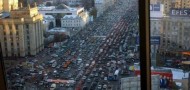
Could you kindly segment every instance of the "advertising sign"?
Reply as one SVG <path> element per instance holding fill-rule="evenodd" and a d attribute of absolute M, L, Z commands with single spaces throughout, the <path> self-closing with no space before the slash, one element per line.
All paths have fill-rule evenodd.
<path fill-rule="evenodd" d="M 151 39 L 151 44 L 154 45 L 159 45 L 160 43 L 160 36 L 151 36 L 151 37 L 150 41 Z"/>
<path fill-rule="evenodd" d="M 136 38 L 136 45 L 139 45 L 140 44 L 140 40 L 138 39 L 140 39 L 138 35 Z"/>
<path fill-rule="evenodd" d="M 150 11 L 160 11 L 161 7 L 161 5 L 159 4 L 150 4 Z"/>
<path fill-rule="evenodd" d="M 151 35 L 150 40 L 151 45 L 159 45 L 160 43 L 160 36 L 152 36 Z M 137 36 L 136 39 L 136 44 L 139 45 L 140 41 L 139 36 Z"/>
<path fill-rule="evenodd" d="M 185 17 L 183 16 L 187 17 L 190 16 L 190 9 L 188 8 L 171 8 L 170 11 L 170 16 L 182 16 Z"/>

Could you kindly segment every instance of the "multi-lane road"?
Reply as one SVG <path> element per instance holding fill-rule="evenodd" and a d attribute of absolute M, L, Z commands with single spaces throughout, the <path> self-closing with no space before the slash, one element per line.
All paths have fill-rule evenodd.
<path fill-rule="evenodd" d="M 74 86 L 66 84 L 62 85 L 63 84 L 56 84 L 56 89 L 61 90 L 66 90 L 73 89 L 82 90 L 85 85 L 88 89 L 86 90 L 97 90 L 101 88 L 105 85 L 113 90 L 119 90 L 119 80 L 115 81 L 110 81 L 102 79 L 108 76 L 109 72 L 115 71 L 117 69 L 121 69 L 126 63 L 119 64 L 115 63 L 111 63 L 111 66 L 105 66 L 109 62 L 119 62 L 122 60 L 126 60 L 125 56 L 127 51 L 125 51 L 128 46 L 132 46 L 135 44 L 130 43 L 132 39 L 132 35 L 138 33 L 138 0 L 118 0 L 115 4 L 108 9 L 104 14 L 97 18 L 94 22 L 87 25 L 80 31 L 74 36 L 70 38 L 67 42 L 62 45 L 65 47 L 61 47 L 57 49 L 46 49 L 38 55 L 34 57 L 30 57 L 26 58 L 26 61 L 34 64 L 34 71 L 29 68 L 21 66 L 17 66 L 19 68 L 8 71 L 8 79 L 17 78 L 17 81 L 12 81 L 9 85 L 14 85 L 14 89 L 18 86 L 25 86 L 24 82 L 20 85 L 21 79 L 24 79 L 25 82 L 28 82 L 37 87 L 41 90 L 46 90 L 50 87 L 52 83 L 59 83 L 57 82 L 51 82 L 50 80 L 54 79 L 69 80 L 74 80 L 75 82 Z M 64 69 L 63 66 L 68 60 L 72 62 Z M 57 63 L 55 67 L 48 63 L 53 60 Z M 13 72 L 19 75 L 12 75 Z M 51 56 L 54 54 L 59 56 Z M 79 59 L 82 60 L 78 63 Z M 110 56 L 112 57 L 110 60 Z M 113 71 L 109 71 L 109 69 Z M 118 77 L 120 78 L 120 74 Z M 97 69 L 94 71 L 92 70 Z M 30 74 L 33 73 L 33 75 Z"/>

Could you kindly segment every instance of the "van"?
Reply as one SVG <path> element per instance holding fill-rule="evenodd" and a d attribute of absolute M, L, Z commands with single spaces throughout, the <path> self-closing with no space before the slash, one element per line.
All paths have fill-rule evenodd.
<path fill-rule="evenodd" d="M 56 54 L 52 54 L 51 56 L 56 58 L 57 57 L 59 56 Z"/>
<path fill-rule="evenodd" d="M 80 58 L 77 59 L 77 64 L 80 64 L 82 61 L 82 59 Z"/>

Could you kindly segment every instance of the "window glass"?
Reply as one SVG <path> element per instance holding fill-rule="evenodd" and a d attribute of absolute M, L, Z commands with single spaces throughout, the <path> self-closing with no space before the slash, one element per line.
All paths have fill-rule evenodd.
<path fill-rule="evenodd" d="M 150 37 L 151 49 L 150 47 L 151 53 L 151 70 L 152 70 L 151 74 L 154 75 L 159 75 L 159 84 L 161 89 L 168 89 L 166 90 L 174 89 L 178 89 L 178 90 L 182 89 L 187 90 L 189 87 L 187 82 L 189 82 L 189 60 L 189 55 L 190 55 L 189 51 L 190 49 L 188 45 L 186 45 L 190 43 L 186 40 L 189 40 L 189 24 L 187 24 L 190 20 L 189 13 L 184 13 L 190 11 L 189 8 L 189 4 L 187 4 L 183 3 L 189 0 L 166 0 L 163 2 L 159 2 L 162 0 L 150 0 L 150 7 L 152 8 L 150 11 L 150 22 L 156 22 L 161 24 L 151 24 L 150 29 L 151 32 Z M 156 29 L 157 34 L 153 33 Z M 157 29 L 151 28 L 153 27 L 158 27 Z M 156 79 L 152 78 L 152 82 L 154 79 L 156 82 Z M 183 7 L 187 7 L 188 8 L 183 8 Z M 154 85 L 151 87 L 155 87 Z M 182 13 L 177 13 L 180 12 Z"/>
<path fill-rule="evenodd" d="M 11 11 L 10 16 L 2 19 L 6 21 L 5 27 L 7 23 L 16 27 L 17 33 L 12 35 L 16 39 L 12 38 L 9 42 L 10 35 L 3 34 L 7 43 L 3 42 L 6 47 L 3 53 L 5 60 L 7 86 L 11 90 L 59 90 L 128 90 L 132 89 L 136 90 L 140 90 L 140 60 L 139 56 L 140 52 L 139 45 L 140 47 L 139 25 L 138 0 L 77 0 L 73 1 L 69 0 L 19 0 L 19 3 L 23 2 L 24 9 L 19 7 L 18 9 Z M 163 29 L 155 25 L 153 33 L 159 34 L 157 30 Z M 162 24 L 160 20 L 158 23 L 155 19 L 153 25 Z M 14 30 L 7 30 L 11 33 L 15 33 Z M 152 57 L 156 58 L 156 54 L 151 54 Z M 150 49 L 155 48 L 153 45 Z M 157 41 L 154 45 L 158 45 Z M 158 51 L 151 51 L 154 53 Z M 40 24 L 35 24 L 37 22 Z M 12 1 L 16 2 L 17 0 Z M 158 36 L 153 37 L 157 38 Z M 30 14 L 26 13 L 30 12 Z"/>

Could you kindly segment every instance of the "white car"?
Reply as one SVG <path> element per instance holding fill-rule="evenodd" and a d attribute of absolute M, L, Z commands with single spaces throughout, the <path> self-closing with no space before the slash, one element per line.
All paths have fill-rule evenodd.
<path fill-rule="evenodd" d="M 86 76 L 83 76 L 82 79 L 85 80 L 86 78 Z"/>
<path fill-rule="evenodd" d="M 98 89 L 102 89 L 102 85 L 98 85 Z"/>
<path fill-rule="evenodd" d="M 106 83 L 105 85 L 104 83 L 103 88 L 106 89 L 107 87 Z"/>

